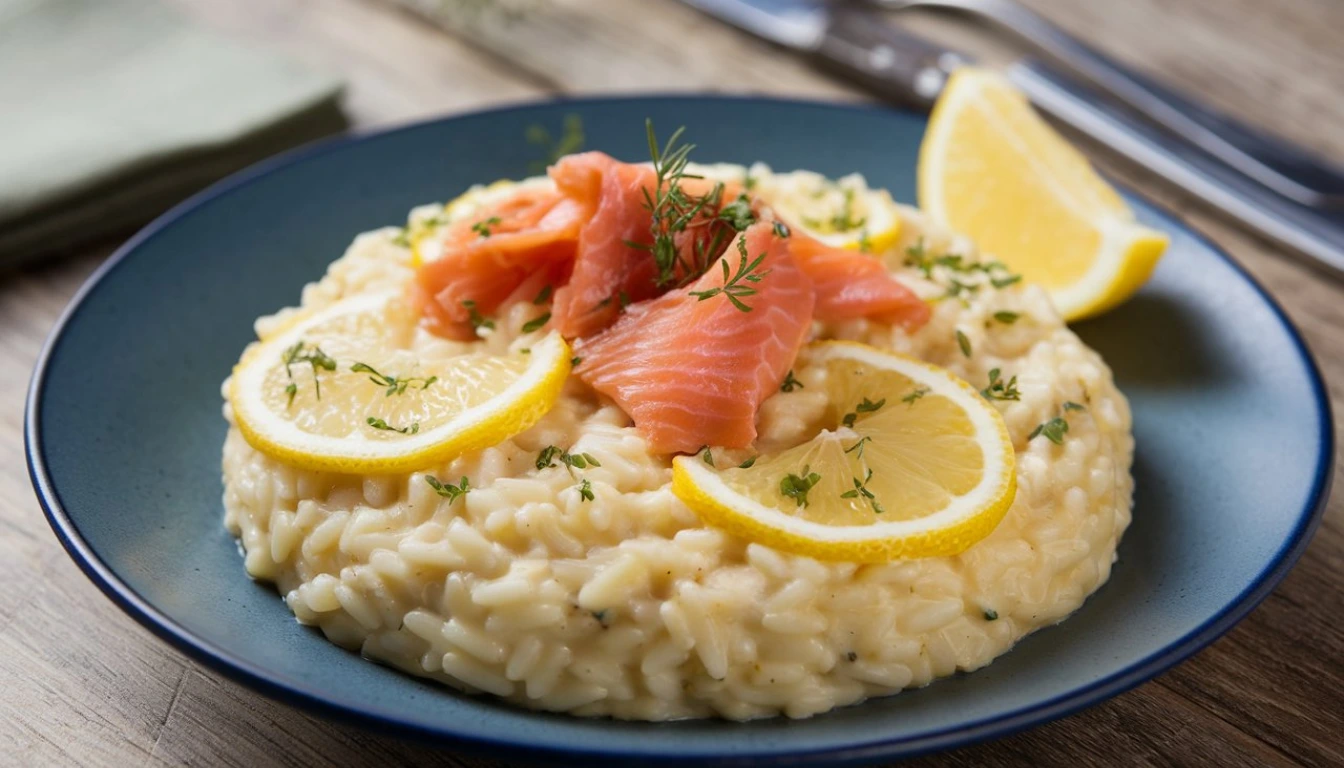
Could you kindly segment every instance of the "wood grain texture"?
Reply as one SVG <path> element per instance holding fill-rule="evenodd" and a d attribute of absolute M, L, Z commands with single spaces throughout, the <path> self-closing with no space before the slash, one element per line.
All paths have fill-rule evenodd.
<path fill-rule="evenodd" d="M 115 609 L 61 552 L 31 494 L 21 451 L 22 402 L 32 364 L 51 324 L 81 281 L 110 250 L 110 244 L 61 264 L 0 277 L 0 459 L 0 691 L 0 765 L 410 765 L 500 768 L 499 762 L 403 741 L 298 712 L 220 678 L 170 649 Z M 766 44 L 729 30 L 669 0 L 532 0 L 533 12 L 511 25 L 486 17 L 445 30 L 378 0 L 171 0 L 203 23 L 348 79 L 347 108 L 362 128 L 536 96 L 638 90 L 713 90 L 859 99 L 867 98 Z M 1344 761 L 1344 496 L 1337 493 L 1309 550 L 1281 587 L 1225 638 L 1159 679 L 1079 714 L 1013 737 L 912 761 L 917 766 L 1240 765 L 1339 765 Z M 1201 94 L 1222 108 L 1263 124 L 1327 155 L 1344 156 L 1344 60 L 1338 44 L 1344 9 L 1336 0 L 1129 0 L 1125 3 L 1023 0 L 1114 56 Z M 1344 284 L 1329 282 L 1094 146 L 1099 164 L 1168 205 L 1227 249 L 1273 292 L 1302 329 L 1325 371 L 1338 424 L 1344 411 Z M 1000 58 L 1006 49 L 979 30 L 926 14 L 902 20 L 931 34 Z"/>

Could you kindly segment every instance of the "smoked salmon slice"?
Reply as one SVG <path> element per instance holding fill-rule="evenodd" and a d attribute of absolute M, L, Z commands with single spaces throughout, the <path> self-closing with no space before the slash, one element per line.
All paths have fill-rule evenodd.
<path fill-rule="evenodd" d="M 442 257 L 419 266 L 411 291 L 431 330 L 451 339 L 474 340 L 478 337 L 471 317 L 491 314 L 535 272 L 562 273 L 573 260 L 581 227 L 591 214 L 584 204 L 553 190 L 526 190 L 454 224 L 446 233 Z"/>
<path fill-rule="evenodd" d="M 652 242 L 652 214 L 645 205 L 645 192 L 653 189 L 655 182 L 654 170 L 647 166 L 621 163 L 602 153 L 591 152 L 564 158 L 551 169 L 550 173 L 561 193 L 578 200 L 594 213 L 580 230 L 572 275 L 568 284 L 556 291 L 552 311 L 552 325 L 570 340 L 599 332 L 614 322 L 626 304 L 642 301 L 658 295 L 666 287 L 658 285 L 658 268 L 649 246 Z"/>
<path fill-rule="evenodd" d="M 755 223 L 731 243 L 721 258 L 740 285 L 749 286 L 755 293 L 732 295 L 723 289 L 730 281 L 717 263 L 689 287 L 675 289 L 655 299 L 633 305 L 607 330 L 577 344 L 577 376 L 621 405 L 654 451 L 691 453 L 706 445 L 746 448 L 756 437 L 755 417 L 760 403 L 777 391 L 810 330 L 814 300 L 813 284 L 790 253 L 788 239 L 776 235 L 772 223 Z M 741 274 L 754 263 L 748 274 L 760 279 L 749 281 Z"/>
<path fill-rule="evenodd" d="M 859 251 L 832 247 L 795 229 L 789 240 L 789 252 L 812 281 L 816 292 L 815 312 L 817 319 L 829 322 L 865 317 L 873 317 L 902 326 L 910 332 L 926 324 L 931 314 L 930 306 L 891 274 L 880 259 Z"/>

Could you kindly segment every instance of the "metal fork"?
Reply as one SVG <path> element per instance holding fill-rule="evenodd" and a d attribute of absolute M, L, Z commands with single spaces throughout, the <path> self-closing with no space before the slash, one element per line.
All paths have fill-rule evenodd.
<path fill-rule="evenodd" d="M 1226 165 L 1292 201 L 1323 211 L 1344 211 L 1344 173 L 1307 152 L 1188 99 L 1141 76 L 1085 45 L 1041 16 L 1011 0 L 868 0 L 871 4 L 888 9 L 899 10 L 920 7 L 951 10 L 974 15 L 1012 33 L 1058 69 L 1133 110 L 1159 126 L 1182 137 Z"/>

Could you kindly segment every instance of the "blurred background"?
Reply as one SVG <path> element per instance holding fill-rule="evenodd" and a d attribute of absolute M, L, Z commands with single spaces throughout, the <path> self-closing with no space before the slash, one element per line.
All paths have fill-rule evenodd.
<path fill-rule="evenodd" d="M 426 764 L 480 768 L 499 765 L 319 720 L 224 681 L 158 642 L 101 596 L 62 554 L 31 496 L 21 446 L 22 401 L 31 368 L 50 325 L 87 275 L 140 226 L 208 183 L 276 152 L 347 130 L 361 131 L 523 100 L 610 93 L 705 91 L 856 101 L 878 97 L 796 53 L 743 32 L 677 0 L 0 0 L 0 361 L 0 585 L 0 596 L 0 764 Z M 1211 649 L 1151 684 L 1067 719 L 1004 740 L 918 761 L 924 765 L 1094 765 L 1094 761 L 1165 765 L 1339 765 L 1341 714 L 1314 711 L 1320 691 L 1342 683 L 1288 662 L 1281 651 L 1340 630 L 1310 608 L 1320 595 L 1336 592 L 1344 566 L 1338 503 L 1302 563 L 1260 609 Z M 1068 32 L 1117 60 L 1327 158 L 1344 158 L 1344 4 L 1336 0 L 1018 0 Z M 1337 407 L 1344 395 L 1344 289 L 1330 279 L 1094 141 L 1079 143 L 1102 168 L 1173 209 L 1229 250 L 1276 294 L 1321 356 Z M 886 20 L 994 64 L 1012 61 L 1023 49 L 1000 32 L 962 16 L 902 10 Z"/>

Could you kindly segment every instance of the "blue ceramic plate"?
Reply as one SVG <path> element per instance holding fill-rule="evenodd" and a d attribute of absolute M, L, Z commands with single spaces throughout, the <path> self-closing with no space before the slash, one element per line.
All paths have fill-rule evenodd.
<path fill-rule="evenodd" d="M 795 765 L 869 761 L 965 744 L 1038 724 L 1103 700 L 1162 672 L 1220 636 L 1270 592 L 1306 546 L 1326 501 L 1333 439 L 1323 383 L 1302 341 L 1273 300 L 1218 248 L 1145 200 L 1129 195 L 1143 222 L 1171 234 L 1171 248 L 1150 283 L 1127 305 L 1077 329 L 1107 359 L 1134 407 L 1136 508 L 1110 582 L 1062 625 L 1036 633 L 987 669 L 803 721 L 627 723 L 534 713 L 436 688 L 341 650 L 296 622 L 271 587 L 247 579 L 234 541 L 222 527 L 220 383 L 252 335 L 253 318 L 296 302 L 302 284 L 317 277 L 359 231 L 401 222 L 412 205 L 453 197 L 473 183 L 529 174 L 539 153 L 522 138 L 530 124 L 558 131 L 566 114 L 582 116 L 589 146 L 629 159 L 645 156 L 644 117 L 665 129 L 685 124 L 701 161 L 765 161 L 777 169 L 809 168 L 834 177 L 858 170 L 905 201 L 913 200 L 915 160 L 926 119 L 901 111 L 766 99 L 680 97 L 607 99 L 527 105 L 446 119 L 300 150 L 224 181 L 159 219 L 130 241 L 84 287 L 56 328 L 34 374 L 25 429 L 33 483 L 58 537 L 89 577 L 129 614 L 192 657 L 269 695 L 332 715 L 498 755 L 721 763 L 752 759 Z"/>

